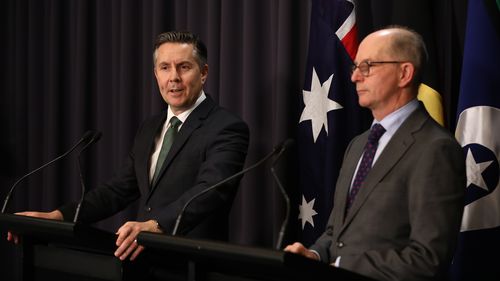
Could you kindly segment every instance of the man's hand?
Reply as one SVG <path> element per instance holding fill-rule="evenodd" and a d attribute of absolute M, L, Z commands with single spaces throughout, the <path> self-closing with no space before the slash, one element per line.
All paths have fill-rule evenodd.
<path fill-rule="evenodd" d="M 30 211 L 14 213 L 17 215 L 20 215 L 34 217 L 47 219 L 58 220 L 63 220 L 63 216 L 62 214 L 59 210 L 55 210 L 51 212 L 38 212 Z M 20 240 L 20 236 L 10 231 L 8 231 L 7 236 L 7 241 L 13 242 L 15 244 L 19 244 Z"/>
<path fill-rule="evenodd" d="M 318 260 L 320 260 L 319 259 L 318 255 L 314 252 L 309 250 L 300 243 L 298 242 L 296 242 L 292 244 L 285 247 L 284 251 L 285 251 L 301 255 L 311 259 Z"/>
<path fill-rule="evenodd" d="M 129 255 L 132 262 L 135 258 L 144 250 L 144 247 L 137 244 L 136 238 L 141 231 L 151 232 L 162 233 L 162 232 L 155 220 L 151 220 L 144 222 L 140 222 L 130 221 L 121 226 L 116 233 L 118 236 L 116 242 L 117 249 L 114 254 L 121 260 L 125 260 Z"/>

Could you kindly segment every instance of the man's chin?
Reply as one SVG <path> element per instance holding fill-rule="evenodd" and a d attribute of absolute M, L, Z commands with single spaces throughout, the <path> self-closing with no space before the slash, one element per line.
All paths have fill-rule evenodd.
<path fill-rule="evenodd" d="M 369 107 L 369 102 L 365 100 L 360 97 L 358 100 L 358 104 L 362 107 L 366 108 Z"/>

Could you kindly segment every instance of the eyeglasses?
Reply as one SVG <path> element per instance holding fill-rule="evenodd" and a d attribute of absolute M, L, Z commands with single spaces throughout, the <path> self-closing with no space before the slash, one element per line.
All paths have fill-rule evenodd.
<path fill-rule="evenodd" d="M 363 76 L 367 77 L 370 73 L 370 68 L 377 65 L 378 64 L 391 64 L 402 63 L 405 61 L 363 61 L 358 64 L 353 64 L 351 67 L 351 76 L 357 67 L 358 68 Z"/>

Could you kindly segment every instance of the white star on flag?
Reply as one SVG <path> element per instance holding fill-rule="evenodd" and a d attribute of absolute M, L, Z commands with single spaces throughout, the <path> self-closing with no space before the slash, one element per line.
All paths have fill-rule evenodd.
<path fill-rule="evenodd" d="M 302 229 L 304 229 L 306 222 L 310 223 L 314 228 L 314 223 L 313 216 L 318 214 L 317 213 L 313 207 L 314 207 L 315 199 L 314 199 L 309 202 L 308 203 L 303 195 L 302 198 L 302 203 L 299 207 L 299 214 L 298 218 L 301 219 L 302 223 Z"/>
<path fill-rule="evenodd" d="M 303 90 L 303 99 L 305 106 L 300 118 L 299 123 L 306 120 L 311 120 L 312 124 L 312 129 L 314 142 L 316 142 L 321 130 L 323 126 L 328 136 L 328 123 L 327 112 L 343 108 L 340 104 L 328 98 L 328 96 L 333 76 L 333 74 L 321 85 L 315 69 L 313 66 L 311 84 L 311 91 L 307 91 Z"/>
<path fill-rule="evenodd" d="M 472 152 L 470 148 L 469 148 L 467 153 L 466 162 L 467 183 L 467 187 L 471 184 L 473 184 L 487 191 L 488 191 L 488 188 L 482 176 L 482 172 L 494 161 L 488 161 L 480 163 L 477 163 Z"/>

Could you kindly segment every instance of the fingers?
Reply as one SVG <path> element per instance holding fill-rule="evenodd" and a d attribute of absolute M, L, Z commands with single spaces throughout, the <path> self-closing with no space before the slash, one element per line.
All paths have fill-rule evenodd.
<path fill-rule="evenodd" d="M 294 243 L 285 247 L 284 251 L 290 252 L 298 254 L 303 254 L 303 253 L 306 249 L 301 243 L 297 242 Z"/>
<path fill-rule="evenodd" d="M 27 211 L 14 213 L 17 215 L 29 216 L 34 217 L 48 219 L 59 220 L 63 220 L 63 216 L 61 212 L 59 210 L 55 210 L 51 212 L 47 212 Z"/>
<path fill-rule="evenodd" d="M 8 231 L 7 234 L 7 241 L 12 242 L 17 245 L 20 241 L 19 236 L 15 234 L 10 231 Z"/>
<path fill-rule="evenodd" d="M 47 213 L 34 211 L 25 211 L 21 212 L 16 212 L 15 215 L 29 216 L 32 217 L 45 218 Z"/>
<path fill-rule="evenodd" d="M 40 218 L 56 220 L 63 220 L 63 216 L 61 212 L 58 210 L 53 210 L 55 211 L 47 212 L 27 211 L 14 213 L 17 215 L 35 217 Z M 7 236 L 7 241 L 12 242 L 15 244 L 19 244 L 21 239 L 20 240 L 20 236 L 10 231 L 8 231 Z"/>
<path fill-rule="evenodd" d="M 117 249 L 114 254 L 117 257 L 121 260 L 125 260 L 130 253 L 137 247 L 137 243 L 133 239 L 130 243 L 128 240 L 125 240 Z"/>
<path fill-rule="evenodd" d="M 284 251 L 290 252 L 293 253 L 298 254 L 311 259 L 319 260 L 319 256 L 314 252 L 308 249 L 302 244 L 298 242 L 296 242 L 292 244 L 285 247 Z"/>
<path fill-rule="evenodd" d="M 138 246 L 135 250 L 130 258 L 131 261 L 135 260 L 140 253 L 144 250 L 144 247 L 140 245 L 138 245 Z"/>
<path fill-rule="evenodd" d="M 133 235 L 133 224 L 129 222 L 128 222 L 124 224 L 124 225 L 120 227 L 116 234 L 118 235 L 116 242 L 116 246 L 118 246 L 118 247 L 114 254 L 117 257 L 121 260 L 124 260 L 136 246 L 134 242 L 135 238 L 136 235 Z"/>
<path fill-rule="evenodd" d="M 130 235 L 132 231 L 132 227 L 130 222 L 128 222 L 126 223 L 120 227 L 116 233 L 118 236 L 116 242 L 116 246 L 120 247 L 124 242 Z M 134 236 L 134 238 L 132 240 L 136 238 Z"/>
<path fill-rule="evenodd" d="M 123 261 L 133 253 L 135 254 L 135 252 L 138 248 L 138 245 L 136 240 L 135 239 L 130 243 L 124 243 L 119 247 L 115 253 L 115 256 L 119 258 L 119 259 Z M 137 255 L 139 254 L 138 252 Z"/>
<path fill-rule="evenodd" d="M 131 255 L 130 259 L 132 260 L 136 258 L 144 248 L 144 247 L 138 245 L 136 239 L 139 233 L 147 228 L 147 224 L 142 222 L 128 222 L 121 226 L 117 232 L 118 238 L 117 236 L 116 244 L 118 247 L 114 254 L 121 260 L 124 260 Z"/>
<path fill-rule="evenodd" d="M 13 214 L 17 215 L 30 216 L 34 216 L 32 215 L 36 212 L 26 211 L 22 211 L 24 212 L 17 212 Z"/>

